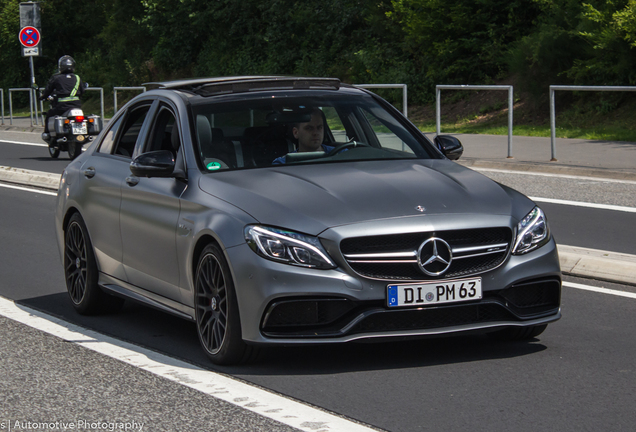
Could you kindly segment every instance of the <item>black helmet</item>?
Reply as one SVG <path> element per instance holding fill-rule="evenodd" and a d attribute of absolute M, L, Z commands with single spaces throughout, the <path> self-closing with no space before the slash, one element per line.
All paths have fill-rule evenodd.
<path fill-rule="evenodd" d="M 74 72 L 75 68 L 75 62 L 73 58 L 70 56 L 67 55 L 63 56 L 59 59 L 58 64 L 59 73 Z"/>

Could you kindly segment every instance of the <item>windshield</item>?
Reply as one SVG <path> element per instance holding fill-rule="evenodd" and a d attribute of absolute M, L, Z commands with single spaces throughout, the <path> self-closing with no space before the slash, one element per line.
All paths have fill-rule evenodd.
<path fill-rule="evenodd" d="M 432 149 L 421 134 L 415 136 L 371 96 L 322 92 L 318 97 L 305 91 L 297 97 L 281 96 L 256 97 L 252 96 L 229 102 L 222 102 L 217 99 L 206 99 L 192 106 L 198 150 L 202 165 L 209 172 L 222 170 L 245 169 L 297 164 L 334 163 L 348 161 L 394 159 L 439 158 L 438 154 Z"/>

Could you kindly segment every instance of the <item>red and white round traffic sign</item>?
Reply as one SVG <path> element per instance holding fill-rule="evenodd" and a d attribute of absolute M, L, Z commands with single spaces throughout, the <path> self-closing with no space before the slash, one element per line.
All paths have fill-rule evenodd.
<path fill-rule="evenodd" d="M 19 34 L 19 39 L 22 45 L 27 48 L 37 46 L 40 41 L 40 32 L 34 27 L 29 26 L 22 28 Z"/>

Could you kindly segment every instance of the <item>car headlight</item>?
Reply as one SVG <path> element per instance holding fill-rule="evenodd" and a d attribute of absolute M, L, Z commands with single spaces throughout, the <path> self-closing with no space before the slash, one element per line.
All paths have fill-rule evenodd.
<path fill-rule="evenodd" d="M 246 241 L 253 251 L 265 258 L 275 261 L 293 265 L 312 268 L 325 269 L 336 268 L 335 264 L 328 255 L 320 243 L 318 238 L 294 232 L 276 228 L 254 225 L 250 225 L 245 228 L 245 237 Z"/>
<path fill-rule="evenodd" d="M 540 247 L 548 242 L 550 237 L 549 229 L 546 216 L 539 207 L 535 207 L 532 211 L 526 215 L 522 221 L 517 225 L 517 233 L 512 253 L 518 255 L 526 253 Z"/>

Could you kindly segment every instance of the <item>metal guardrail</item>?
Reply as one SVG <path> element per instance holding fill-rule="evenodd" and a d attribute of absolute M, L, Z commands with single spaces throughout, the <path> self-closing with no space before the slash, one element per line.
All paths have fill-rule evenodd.
<path fill-rule="evenodd" d="M 104 104 L 104 92 L 103 88 L 99 87 L 89 87 L 84 90 L 89 91 L 99 91 L 100 93 L 100 97 L 101 117 L 103 121 L 104 119 L 104 115 L 105 111 Z M 40 110 L 42 118 L 42 125 L 44 125 L 45 121 L 46 112 L 45 112 L 43 104 L 44 104 L 44 101 L 40 100 Z M 39 88 L 40 96 L 41 96 L 43 89 Z"/>
<path fill-rule="evenodd" d="M 440 136 L 441 124 L 441 90 L 508 90 L 508 154 L 507 158 L 513 158 L 512 154 L 513 128 L 513 107 L 514 103 L 513 94 L 513 86 L 503 85 L 436 85 L 436 134 Z"/>
<path fill-rule="evenodd" d="M 114 96 L 114 112 L 115 114 L 118 110 L 117 101 L 117 91 L 126 90 L 140 90 L 144 93 L 146 91 L 146 87 L 142 86 L 139 86 L 135 87 L 115 87 L 113 88 Z"/>
<path fill-rule="evenodd" d="M 355 84 L 354 86 L 356 87 L 369 89 L 374 88 L 401 88 L 403 95 L 402 100 L 403 98 L 403 112 L 404 116 L 408 118 L 407 92 L 407 84 Z"/>
<path fill-rule="evenodd" d="M 32 88 L 31 91 L 32 105 L 31 110 L 35 111 L 34 115 L 35 123 L 36 126 L 38 123 L 38 119 L 37 100 L 38 100 L 37 95 L 37 90 Z"/>
<path fill-rule="evenodd" d="M 46 117 L 46 113 L 44 109 L 44 101 L 40 99 L 44 90 L 42 88 L 38 88 L 36 92 L 36 96 L 38 96 L 37 100 L 38 99 L 40 103 L 40 110 L 42 118 L 42 124 L 45 125 Z"/>
<path fill-rule="evenodd" d="M 636 91 L 636 86 L 574 86 L 552 85 L 550 87 L 550 113 L 551 135 L 551 161 L 557 161 L 556 156 L 556 125 L 555 102 L 555 91 Z"/>
<path fill-rule="evenodd" d="M 508 90 L 508 158 L 512 158 L 513 106 L 513 86 L 501 85 L 436 85 L 436 134 L 441 135 L 441 90 Z M 555 91 L 629 91 L 636 92 L 636 86 L 576 86 L 550 85 L 550 113 L 551 135 L 551 161 L 556 161 L 556 130 Z M 37 91 L 30 88 L 8 88 L 9 98 L 9 109 L 10 125 L 13 125 L 13 112 L 12 93 L 18 91 L 29 91 L 31 121 L 32 125 L 38 125 L 37 98 Z M 361 88 L 401 88 L 403 92 L 403 112 L 406 118 L 408 113 L 407 84 L 359 84 L 353 86 Z M 114 87 L 114 112 L 118 111 L 117 100 L 117 91 L 137 90 L 146 91 L 146 86 L 134 86 L 132 87 Z M 104 89 L 100 87 L 90 87 L 85 90 L 100 91 L 101 116 L 103 120 L 105 115 L 104 100 Z M 1 125 L 5 125 L 4 89 L 0 88 Z M 45 112 L 41 101 L 40 108 L 42 119 L 44 125 Z"/>
<path fill-rule="evenodd" d="M 104 119 L 105 114 L 104 101 L 104 89 L 101 87 L 89 87 L 85 90 L 90 91 L 99 91 L 100 93 L 100 98 L 101 116 L 102 122 Z"/>
<path fill-rule="evenodd" d="M 9 101 L 10 121 L 10 125 L 13 125 L 13 110 L 12 97 L 12 93 L 16 91 L 28 91 L 29 93 L 30 104 L 31 118 L 31 124 L 37 124 L 37 113 L 36 116 L 36 123 L 34 123 L 33 108 L 34 102 L 33 97 L 33 93 L 31 88 L 11 88 L 7 91 L 9 91 Z"/>

